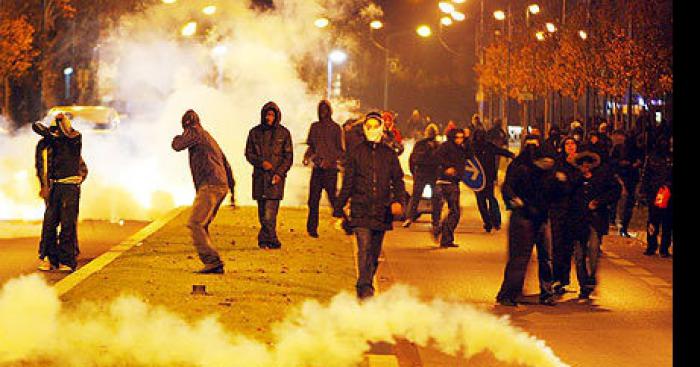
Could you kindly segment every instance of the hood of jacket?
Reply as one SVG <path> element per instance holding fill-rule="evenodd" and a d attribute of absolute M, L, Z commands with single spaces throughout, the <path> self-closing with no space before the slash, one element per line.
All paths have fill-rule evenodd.
<path fill-rule="evenodd" d="M 318 105 L 318 120 L 321 122 L 325 122 L 332 121 L 332 115 L 333 111 L 330 102 L 326 100 L 321 100 Z"/>
<path fill-rule="evenodd" d="M 279 108 L 275 103 L 270 101 L 263 106 L 261 110 L 261 125 L 266 126 L 270 126 L 268 125 L 267 125 L 265 117 L 268 110 L 273 110 L 275 113 L 275 120 L 273 124 L 273 126 L 278 126 L 280 125 L 281 117 L 281 112 Z"/>

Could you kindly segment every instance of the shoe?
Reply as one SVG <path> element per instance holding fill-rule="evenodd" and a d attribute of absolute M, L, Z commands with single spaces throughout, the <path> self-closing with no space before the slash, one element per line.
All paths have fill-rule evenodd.
<path fill-rule="evenodd" d="M 486 233 L 491 233 L 492 229 L 492 227 L 490 226 L 484 226 L 484 229 Z"/>
<path fill-rule="evenodd" d="M 265 249 L 269 248 L 269 244 L 266 242 L 259 242 L 258 244 L 259 248 L 264 249 Z"/>
<path fill-rule="evenodd" d="M 281 243 L 269 243 L 268 242 L 267 247 L 272 250 L 276 250 L 281 249 Z"/>
<path fill-rule="evenodd" d="M 56 268 L 50 261 L 46 260 L 41 260 L 41 262 L 37 269 L 40 271 L 48 271 L 55 270 Z"/>
<path fill-rule="evenodd" d="M 627 231 L 626 229 L 620 229 L 619 232 L 620 236 L 626 238 L 631 238 L 631 236 Z"/>
<path fill-rule="evenodd" d="M 586 300 L 590 299 L 590 295 L 592 292 L 591 290 L 583 289 L 582 289 L 579 294 L 578 298 L 582 300 Z"/>
<path fill-rule="evenodd" d="M 541 298 L 539 299 L 539 303 L 542 305 L 551 306 L 555 306 L 556 304 L 556 302 L 552 296 L 547 296 L 549 297 Z"/>
<path fill-rule="evenodd" d="M 655 255 L 655 251 L 646 250 L 643 254 L 643 255 L 648 256 L 653 256 Z"/>
<path fill-rule="evenodd" d="M 407 220 L 403 222 L 402 227 L 405 228 L 409 228 L 412 223 L 412 221 L 411 220 Z"/>
<path fill-rule="evenodd" d="M 553 291 L 555 295 L 559 295 L 560 296 L 566 293 L 566 289 L 564 285 L 560 284 L 557 284 L 553 286 Z"/>
<path fill-rule="evenodd" d="M 500 225 L 494 225 L 494 228 L 496 231 L 500 231 L 501 227 Z"/>
<path fill-rule="evenodd" d="M 317 231 L 309 231 L 308 233 L 310 237 L 315 238 L 319 238 L 319 235 Z"/>
<path fill-rule="evenodd" d="M 673 256 L 670 253 L 666 252 L 661 252 L 660 255 L 660 257 L 665 258 L 669 258 Z"/>
<path fill-rule="evenodd" d="M 201 269 L 195 272 L 195 273 L 200 274 L 223 274 L 224 272 L 224 265 L 222 262 L 221 264 L 213 265 L 208 265 Z"/>
<path fill-rule="evenodd" d="M 455 248 L 460 246 L 454 243 L 449 243 L 451 244 L 440 245 L 440 247 L 447 248 L 451 248 L 449 247 Z"/>
<path fill-rule="evenodd" d="M 510 307 L 517 307 L 517 305 L 518 305 L 516 301 L 511 299 L 506 298 L 504 299 L 497 299 L 497 303 L 500 305 Z"/>
<path fill-rule="evenodd" d="M 71 273 L 75 271 L 76 270 L 75 267 L 72 267 L 64 264 L 60 264 L 56 270 L 60 272 L 67 272 Z"/>
<path fill-rule="evenodd" d="M 431 231 L 431 235 L 434 242 L 439 242 L 439 238 L 440 232 L 438 228 L 437 227 L 433 227 L 433 228 Z"/>

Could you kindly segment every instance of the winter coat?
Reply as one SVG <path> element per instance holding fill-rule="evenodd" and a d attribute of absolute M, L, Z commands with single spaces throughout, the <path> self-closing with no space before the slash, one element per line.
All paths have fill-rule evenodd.
<path fill-rule="evenodd" d="M 334 208 L 334 217 L 342 217 L 342 211 L 348 200 L 350 200 L 350 224 L 354 227 L 368 228 L 376 230 L 391 230 L 393 217 L 390 207 L 392 203 L 397 202 L 402 203 L 405 199 L 405 185 L 403 179 L 404 175 L 397 156 L 390 148 L 385 145 L 366 141 L 358 145 L 346 163 L 341 190 Z"/>
<path fill-rule="evenodd" d="M 610 164 L 616 174 L 624 181 L 638 182 L 639 178 L 639 167 L 634 167 L 634 163 L 641 164 L 641 160 L 636 149 L 633 144 L 626 142 L 623 144 L 613 146 L 610 155 Z"/>
<path fill-rule="evenodd" d="M 469 156 L 466 148 L 462 145 L 457 145 L 453 140 L 448 140 L 439 146 L 435 153 L 435 159 L 438 163 L 436 174 L 438 180 L 447 181 L 454 183 L 459 183 L 464 175 L 467 160 Z M 454 168 L 456 172 L 455 176 L 449 176 L 444 172 L 450 167 Z"/>
<path fill-rule="evenodd" d="M 488 130 L 486 135 L 486 139 L 490 142 L 498 147 L 503 147 L 507 145 L 508 140 L 508 136 L 506 132 L 501 128 L 495 126 Z"/>
<path fill-rule="evenodd" d="M 71 176 L 60 177 L 54 170 L 61 165 L 55 163 L 54 150 L 52 147 L 52 138 L 43 137 L 37 144 L 35 151 L 35 164 L 36 174 L 42 188 L 48 187 L 50 183 L 49 179 L 59 179 Z M 77 176 L 81 177 L 83 182 L 85 180 L 88 174 L 88 169 L 82 157 L 80 156 L 78 172 Z"/>
<path fill-rule="evenodd" d="M 250 130 L 247 140 L 245 154 L 247 161 L 254 167 L 253 176 L 253 200 L 283 200 L 286 175 L 293 163 L 293 153 L 291 136 L 289 130 L 280 124 L 281 118 L 281 112 L 274 102 L 268 102 L 261 110 L 261 123 Z M 272 127 L 265 122 L 265 116 L 268 110 L 273 110 L 276 116 Z M 263 169 L 263 161 L 271 163 L 272 169 L 268 171 Z M 278 175 L 282 180 L 275 185 L 272 184 L 273 175 Z"/>
<path fill-rule="evenodd" d="M 609 206 L 618 201 L 622 189 L 609 167 L 605 165 L 601 166 L 593 170 L 591 178 L 585 178 L 582 173 L 573 181 L 574 191 L 570 205 L 569 213 L 570 217 L 570 230 L 572 237 L 585 242 L 588 238 L 590 227 L 594 228 L 600 236 L 608 234 L 609 228 Z M 598 204 L 595 210 L 589 209 L 589 203 L 594 200 L 598 200 Z"/>
<path fill-rule="evenodd" d="M 58 180 L 75 177 L 80 177 L 85 178 L 87 175 L 87 168 L 81 156 L 82 144 L 82 135 L 76 130 L 71 130 L 70 136 L 63 134 L 55 135 L 51 133 L 49 128 L 40 123 L 34 123 L 31 128 L 38 134 L 43 137 L 38 144 L 35 153 L 37 174 L 41 182 L 43 179 L 47 183 L 51 180 Z M 44 151 L 46 154 L 46 160 L 43 159 Z M 46 174 L 44 177 L 44 170 Z"/>
<path fill-rule="evenodd" d="M 337 162 L 343 157 L 342 134 L 342 130 L 340 126 L 331 119 L 329 111 L 327 116 L 323 116 L 322 109 L 324 105 L 330 111 L 330 104 L 326 101 L 322 101 L 319 105 L 318 113 L 319 121 L 312 123 L 307 140 L 308 148 L 305 154 L 305 158 L 313 162 L 316 167 L 324 169 L 337 169 Z"/>
<path fill-rule="evenodd" d="M 507 209 L 518 213 L 539 225 L 547 221 L 549 207 L 555 188 L 553 161 L 551 167 L 547 166 L 544 159 L 539 159 L 533 162 L 521 154 L 507 168 L 505 180 L 501 189 L 504 201 Z M 524 206 L 520 207 L 513 206 L 513 200 L 517 197 L 523 201 Z"/>
<path fill-rule="evenodd" d="M 440 144 L 435 138 L 424 138 L 416 143 L 409 157 L 409 166 L 413 176 L 417 176 L 424 177 L 429 180 L 434 180 L 436 177 L 438 163 L 436 159 L 435 154 Z"/>
<path fill-rule="evenodd" d="M 493 185 L 493 184 L 497 177 L 496 166 L 496 155 L 510 158 L 515 158 L 514 154 L 506 149 L 501 148 L 488 141 L 478 142 L 475 141 L 472 145 L 473 152 L 483 167 L 486 185 Z"/>
<path fill-rule="evenodd" d="M 384 131 L 384 135 L 382 139 L 382 143 L 386 145 L 391 149 L 399 156 L 404 152 L 404 147 L 401 136 L 399 130 L 394 127 L 392 129 L 388 129 Z"/>
<path fill-rule="evenodd" d="M 232 171 L 225 155 L 215 140 L 198 122 L 185 128 L 183 134 L 175 137 L 172 142 L 172 148 L 176 151 L 181 151 L 188 148 L 189 159 L 189 163 L 195 189 L 199 190 L 203 185 L 224 186 L 229 187 L 232 193 L 234 192 L 235 181 L 233 177 Z"/>
<path fill-rule="evenodd" d="M 673 164 L 671 156 L 655 153 L 650 156 L 645 167 L 642 179 L 642 189 L 650 205 L 653 205 L 656 196 L 659 190 L 663 186 L 667 186 L 672 189 L 672 184 Z"/>

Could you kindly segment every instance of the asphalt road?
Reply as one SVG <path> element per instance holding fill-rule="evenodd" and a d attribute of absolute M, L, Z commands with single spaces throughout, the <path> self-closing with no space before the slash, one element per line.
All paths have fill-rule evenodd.
<path fill-rule="evenodd" d="M 2 261 L 0 265 L 0 285 L 12 278 L 22 275 L 37 272 L 38 261 L 37 254 L 40 232 L 40 222 L 18 222 L 0 221 L 0 257 Z M 78 267 L 82 266 L 130 236 L 148 224 L 147 222 L 133 221 L 127 221 L 122 225 L 108 221 L 84 220 L 79 223 L 78 228 L 79 241 L 81 252 L 78 259 Z M 67 275 L 67 273 L 55 272 L 42 272 L 49 283 L 53 284 Z"/>
<path fill-rule="evenodd" d="M 407 284 L 417 288 L 425 298 L 439 297 L 449 300 L 470 303 L 496 314 L 508 314 L 514 324 L 546 342 L 561 359 L 573 366 L 672 366 L 673 333 L 672 280 L 673 259 L 643 257 L 644 245 L 638 241 L 611 235 L 602 243 L 606 255 L 599 260 L 599 285 L 590 304 L 582 303 L 576 299 L 578 287 L 574 273 L 569 290 L 554 307 L 537 305 L 538 290 L 535 253 L 533 252 L 524 291 L 525 299 L 531 303 L 514 308 L 495 305 L 495 298 L 501 283 L 507 255 L 507 212 L 503 213 L 504 222 L 502 231 L 489 234 L 484 233 L 472 191 L 462 191 L 462 218 L 458 229 L 455 243 L 461 244 L 459 248 L 439 249 L 429 235 L 430 224 L 427 214 L 407 230 L 398 226 L 385 237 L 383 258 L 378 277 L 380 289 L 385 289 L 395 283 Z M 400 366 L 502 366 L 490 354 L 482 353 L 469 360 L 449 356 L 430 348 L 403 345 L 398 355 Z"/>

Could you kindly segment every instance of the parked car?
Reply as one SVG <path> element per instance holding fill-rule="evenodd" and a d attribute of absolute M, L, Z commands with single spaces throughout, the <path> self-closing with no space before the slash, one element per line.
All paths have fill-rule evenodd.
<path fill-rule="evenodd" d="M 58 113 L 62 113 L 68 117 L 76 129 L 80 131 L 86 131 L 90 130 L 106 132 L 115 130 L 120 125 L 120 118 L 119 114 L 114 108 L 102 106 L 58 106 L 50 108 L 44 121 L 48 126 Z"/>

